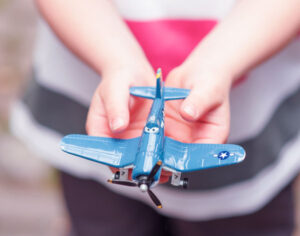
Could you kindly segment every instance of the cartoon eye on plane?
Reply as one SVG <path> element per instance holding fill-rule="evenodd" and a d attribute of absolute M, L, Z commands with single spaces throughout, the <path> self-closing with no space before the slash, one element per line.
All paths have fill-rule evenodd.
<path fill-rule="evenodd" d="M 147 192 L 154 203 L 158 208 L 162 208 L 161 202 L 150 189 L 159 182 L 162 169 L 172 172 L 171 184 L 177 186 L 187 187 L 188 179 L 181 179 L 181 173 L 234 164 L 241 162 L 245 159 L 245 151 L 241 146 L 230 144 L 214 144 L 184 143 L 174 140 L 164 135 L 164 102 L 170 100 L 183 99 L 187 97 L 190 91 L 186 89 L 165 87 L 161 77 L 161 71 L 159 68 L 156 75 L 157 81 L 156 87 L 134 87 L 130 88 L 130 95 L 154 100 L 143 131 L 140 137 L 129 139 L 116 139 L 112 138 L 73 134 L 65 136 L 61 142 L 61 149 L 66 152 L 86 159 L 120 169 L 109 182 L 115 184 L 139 187 L 141 191 Z M 132 168 L 132 182 L 128 178 L 128 170 Z"/>

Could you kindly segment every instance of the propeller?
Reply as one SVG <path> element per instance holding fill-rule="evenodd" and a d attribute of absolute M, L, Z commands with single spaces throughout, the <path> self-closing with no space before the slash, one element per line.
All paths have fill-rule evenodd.
<path fill-rule="evenodd" d="M 162 205 L 160 201 L 154 193 L 149 189 L 147 190 L 149 191 L 147 191 L 151 199 L 158 208 L 162 208 Z"/>
<path fill-rule="evenodd" d="M 120 185 L 134 187 L 136 186 L 140 188 L 142 192 L 147 192 L 149 196 L 153 202 L 158 208 L 162 208 L 162 205 L 160 201 L 157 197 L 150 189 L 151 184 L 154 182 L 154 177 L 159 170 L 162 164 L 162 162 L 163 161 L 159 160 L 152 169 L 149 175 L 147 176 L 140 176 L 138 179 L 138 183 L 128 181 L 112 180 L 111 179 L 107 180 L 107 182 Z"/>
<path fill-rule="evenodd" d="M 155 175 L 158 171 L 160 168 L 162 164 L 162 162 L 160 159 L 152 169 L 150 173 L 147 178 L 148 181 L 153 180 L 153 179 Z"/>

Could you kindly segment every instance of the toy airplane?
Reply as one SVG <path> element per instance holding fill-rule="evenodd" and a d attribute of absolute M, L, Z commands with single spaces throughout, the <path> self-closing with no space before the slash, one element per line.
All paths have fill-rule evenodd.
<path fill-rule="evenodd" d="M 160 68 L 157 72 L 157 82 L 156 87 L 132 87 L 130 90 L 131 95 L 154 100 L 143 131 L 140 137 L 129 139 L 117 139 L 105 137 L 96 137 L 84 135 L 71 134 L 64 137 L 61 142 L 62 151 L 96 162 L 121 169 L 114 176 L 112 180 L 107 181 L 111 183 L 128 186 L 138 186 L 142 192 L 147 192 L 152 200 L 159 209 L 163 206 L 159 200 L 150 189 L 156 185 L 159 181 L 162 169 L 172 172 L 171 185 L 187 187 L 188 179 L 181 180 L 181 173 L 239 163 L 245 159 L 245 151 L 241 146 L 230 144 L 209 144 L 183 143 L 172 139 L 164 135 L 164 102 L 170 100 L 183 99 L 187 97 L 191 90 L 185 89 L 164 87 L 161 76 Z M 128 178 L 128 170 L 132 168 L 132 182 Z"/>

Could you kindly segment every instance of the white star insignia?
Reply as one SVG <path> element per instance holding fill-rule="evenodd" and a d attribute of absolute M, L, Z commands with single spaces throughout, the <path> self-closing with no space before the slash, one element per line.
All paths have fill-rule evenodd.
<path fill-rule="evenodd" d="M 227 153 L 222 153 L 221 152 L 220 157 L 223 158 L 227 157 Z"/>

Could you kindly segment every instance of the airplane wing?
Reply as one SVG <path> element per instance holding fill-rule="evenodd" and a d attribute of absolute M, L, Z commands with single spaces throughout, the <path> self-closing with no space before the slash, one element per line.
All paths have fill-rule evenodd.
<path fill-rule="evenodd" d="M 202 169 L 210 168 L 234 164 L 238 163 L 244 160 L 245 156 L 245 150 L 241 146 L 230 144 L 206 144 L 188 143 L 184 143 L 165 137 L 164 165 L 165 166 L 179 172 L 187 172 L 194 171 Z"/>
<path fill-rule="evenodd" d="M 118 139 L 103 137 L 99 137 L 84 135 L 72 134 L 64 137 L 61 142 L 61 149 L 66 152 L 83 158 L 103 164 L 113 167 L 120 168 L 133 164 L 137 150 L 138 145 L 139 141 L 139 137 L 131 139 Z"/>

